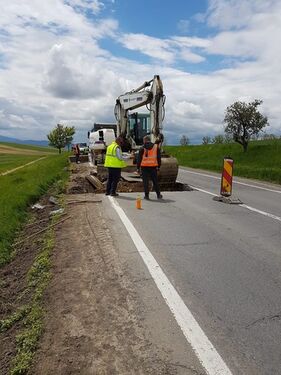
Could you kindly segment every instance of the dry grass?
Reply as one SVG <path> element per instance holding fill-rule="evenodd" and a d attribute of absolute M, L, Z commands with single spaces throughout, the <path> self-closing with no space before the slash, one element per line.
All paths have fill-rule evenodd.
<path fill-rule="evenodd" d="M 19 148 L 11 146 L 0 144 L 0 154 L 4 154 L 29 155 L 40 155 L 44 154 L 49 155 L 50 153 L 49 151 L 45 151 L 45 152 L 41 150 L 40 151 L 38 150 L 27 149 Z"/>

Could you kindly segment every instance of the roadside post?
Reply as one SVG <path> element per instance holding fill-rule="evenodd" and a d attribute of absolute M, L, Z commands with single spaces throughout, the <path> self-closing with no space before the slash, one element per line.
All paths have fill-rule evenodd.
<path fill-rule="evenodd" d="M 223 196 L 230 197 L 232 194 L 232 187 L 233 167 L 233 159 L 231 158 L 225 157 L 223 160 L 223 166 L 221 180 L 221 184 L 220 195 Z"/>
<path fill-rule="evenodd" d="M 231 204 L 242 204 L 242 202 L 240 199 L 232 197 L 232 193 L 233 171 L 234 160 L 230 157 L 224 157 L 223 161 L 223 165 L 221 178 L 220 195 L 221 196 L 215 196 L 213 199 L 216 201 L 218 201 Z"/>

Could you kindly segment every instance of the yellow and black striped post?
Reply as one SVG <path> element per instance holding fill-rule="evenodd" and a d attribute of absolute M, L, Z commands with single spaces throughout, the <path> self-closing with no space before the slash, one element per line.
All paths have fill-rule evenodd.
<path fill-rule="evenodd" d="M 222 197 L 223 196 L 230 197 L 232 193 L 232 187 L 233 167 L 233 159 L 229 158 L 224 158 L 223 163 L 223 168 L 221 180 L 221 189 L 220 193 Z"/>

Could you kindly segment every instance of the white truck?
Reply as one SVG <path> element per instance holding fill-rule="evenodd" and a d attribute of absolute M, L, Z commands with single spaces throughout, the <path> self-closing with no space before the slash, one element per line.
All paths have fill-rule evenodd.
<path fill-rule="evenodd" d="M 116 133 L 117 125 L 114 123 L 94 123 L 93 128 L 88 132 L 89 144 L 89 161 L 95 164 L 104 162 L 105 155 L 107 146 L 113 142 L 116 138 Z"/>

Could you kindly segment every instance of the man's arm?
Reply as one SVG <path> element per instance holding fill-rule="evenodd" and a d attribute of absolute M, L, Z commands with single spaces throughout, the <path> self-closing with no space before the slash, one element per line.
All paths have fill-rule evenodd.
<path fill-rule="evenodd" d="M 120 147 L 117 147 L 116 150 L 116 155 L 119 160 L 127 161 L 133 156 L 129 155 L 128 156 L 123 155 Z"/>
<path fill-rule="evenodd" d="M 157 152 L 157 156 L 158 166 L 158 170 L 161 166 L 161 152 L 159 147 L 158 146 Z"/>

